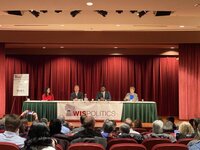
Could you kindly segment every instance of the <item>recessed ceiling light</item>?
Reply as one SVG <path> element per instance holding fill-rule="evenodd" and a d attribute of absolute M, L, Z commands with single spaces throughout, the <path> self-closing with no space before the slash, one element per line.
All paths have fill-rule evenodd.
<path fill-rule="evenodd" d="M 63 26 L 62 27 L 66 25 L 62 24 L 59 26 Z"/>
<path fill-rule="evenodd" d="M 186 27 L 183 25 L 178 26 L 181 28 L 182 28 Z"/>
<path fill-rule="evenodd" d="M 113 48 L 117 49 L 119 47 L 116 46 Z"/>
<path fill-rule="evenodd" d="M 63 47 L 65 46 L 60 46 L 61 49 L 65 48 Z"/>
<path fill-rule="evenodd" d="M 46 49 L 45 45 L 44 47 L 43 45 L 42 49 Z"/>
<path fill-rule="evenodd" d="M 117 27 L 122 26 L 120 24 L 116 24 Z"/>
<path fill-rule="evenodd" d="M 170 49 L 174 49 L 176 48 L 172 46 L 171 48 L 170 46 Z"/>
<path fill-rule="evenodd" d="M 86 5 L 89 6 L 93 6 L 93 3 L 91 2 L 87 2 Z"/>

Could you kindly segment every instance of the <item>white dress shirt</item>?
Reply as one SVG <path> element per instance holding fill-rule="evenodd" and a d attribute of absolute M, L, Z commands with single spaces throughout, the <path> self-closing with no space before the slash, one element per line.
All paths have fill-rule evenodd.
<path fill-rule="evenodd" d="M 18 135 L 16 134 L 18 133 L 8 131 L 4 131 L 6 132 L 0 134 L 0 142 L 7 142 L 16 144 L 20 148 L 24 147 L 24 144 L 25 138 L 23 138 Z"/>

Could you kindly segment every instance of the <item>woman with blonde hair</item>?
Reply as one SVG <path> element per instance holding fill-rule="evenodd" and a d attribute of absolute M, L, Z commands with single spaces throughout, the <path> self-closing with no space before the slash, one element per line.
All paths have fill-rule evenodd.
<path fill-rule="evenodd" d="M 177 139 L 188 138 L 193 138 L 195 135 L 194 129 L 193 128 L 189 122 L 182 122 L 179 126 L 179 133 L 176 134 L 176 139 L 179 140 Z"/>

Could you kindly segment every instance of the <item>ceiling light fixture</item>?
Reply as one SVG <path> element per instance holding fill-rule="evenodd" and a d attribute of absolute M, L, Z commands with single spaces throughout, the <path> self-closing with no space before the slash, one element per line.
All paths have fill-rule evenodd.
<path fill-rule="evenodd" d="M 63 11 L 61 10 L 55 10 L 55 13 L 61 13 Z"/>
<path fill-rule="evenodd" d="M 120 24 L 116 24 L 117 27 L 122 26 Z"/>
<path fill-rule="evenodd" d="M 10 11 L 6 11 L 7 13 L 11 15 L 22 16 L 22 12 L 18 10 L 12 10 Z"/>
<path fill-rule="evenodd" d="M 40 14 L 41 13 L 35 10 L 30 10 L 29 12 L 36 17 L 39 17 Z"/>
<path fill-rule="evenodd" d="M 62 24 L 59 26 L 63 27 L 66 25 Z"/>
<path fill-rule="evenodd" d="M 70 13 L 72 17 L 74 17 L 82 11 L 80 10 L 73 10 L 75 11 L 71 11 Z"/>
<path fill-rule="evenodd" d="M 182 28 L 186 27 L 183 25 L 178 26 L 181 28 Z"/>
<path fill-rule="evenodd" d="M 61 49 L 65 48 L 63 47 L 65 46 L 60 46 Z"/>
<path fill-rule="evenodd" d="M 115 46 L 114 49 L 117 49 L 119 47 Z"/>
<path fill-rule="evenodd" d="M 130 13 L 134 14 L 135 13 L 138 11 L 134 10 L 130 10 Z"/>
<path fill-rule="evenodd" d="M 96 10 L 97 13 L 104 17 L 106 17 L 108 13 L 107 11 L 103 10 Z"/>
<path fill-rule="evenodd" d="M 42 49 L 46 49 L 45 45 L 44 47 L 43 45 Z"/>
<path fill-rule="evenodd" d="M 91 2 L 87 2 L 86 5 L 89 6 L 93 6 L 93 3 Z"/>
<path fill-rule="evenodd" d="M 46 10 L 40 10 L 40 12 L 45 13 L 49 12 Z"/>
<path fill-rule="evenodd" d="M 148 14 L 148 11 L 143 11 L 145 10 L 141 11 L 138 11 L 137 14 L 140 18 L 144 16 L 147 12 Z"/>
<path fill-rule="evenodd" d="M 175 47 L 173 46 L 171 47 L 169 48 L 171 49 L 175 49 Z"/>
<path fill-rule="evenodd" d="M 155 11 L 154 14 L 156 16 L 170 16 L 172 12 L 173 11 Z"/>
<path fill-rule="evenodd" d="M 116 13 L 121 14 L 123 13 L 123 10 L 116 10 Z"/>

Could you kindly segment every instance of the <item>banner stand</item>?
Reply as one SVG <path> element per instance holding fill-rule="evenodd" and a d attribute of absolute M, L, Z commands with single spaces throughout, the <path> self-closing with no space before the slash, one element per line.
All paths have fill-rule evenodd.
<path fill-rule="evenodd" d="M 14 106 L 16 101 L 16 97 L 14 97 L 12 104 L 11 110 L 10 113 L 11 115 L 13 112 Z"/>
<path fill-rule="evenodd" d="M 14 99 L 13 100 L 11 109 L 10 113 L 13 113 L 14 107 L 16 102 L 16 98 L 20 96 L 28 96 L 29 94 L 29 74 L 14 74 L 13 83 L 13 95 Z"/>

